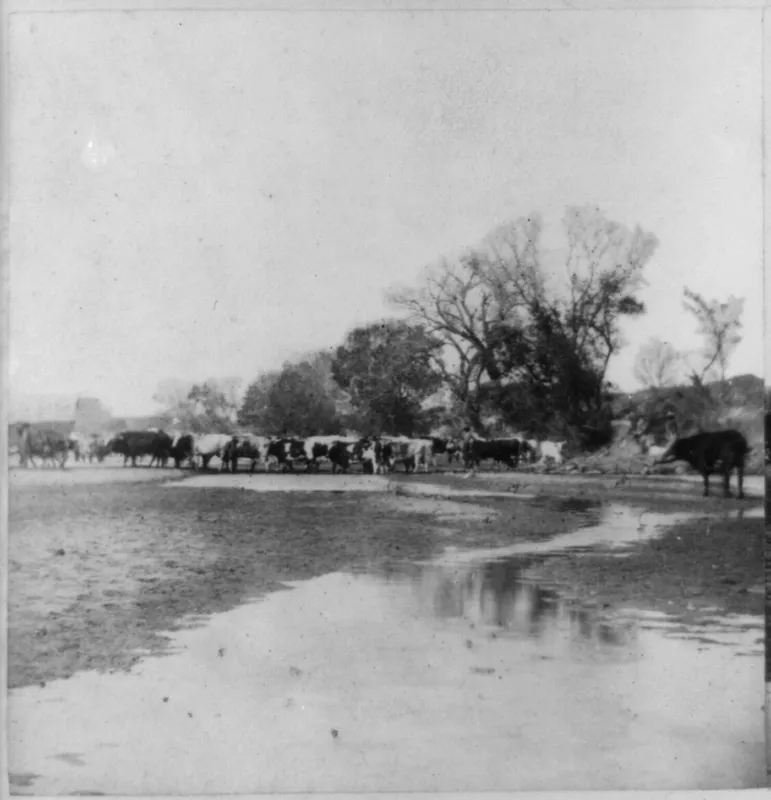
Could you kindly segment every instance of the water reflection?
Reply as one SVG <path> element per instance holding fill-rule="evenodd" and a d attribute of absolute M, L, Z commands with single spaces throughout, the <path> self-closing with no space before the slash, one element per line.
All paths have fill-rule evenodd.
<path fill-rule="evenodd" d="M 559 498 L 555 503 L 556 508 L 560 511 L 568 513 L 585 513 L 596 512 L 598 516 L 602 509 L 602 501 L 593 498 L 577 497 L 566 497 L 564 498 Z"/>
<path fill-rule="evenodd" d="M 607 512 L 607 508 L 600 499 L 583 496 L 558 497 L 543 495 L 531 501 L 534 506 L 546 507 L 554 511 L 565 514 L 569 514 L 573 516 L 576 524 L 576 528 L 580 528 L 598 524 Z"/>
<path fill-rule="evenodd" d="M 627 647 L 636 641 L 637 632 L 634 621 L 614 618 L 611 609 L 602 609 L 564 597 L 556 588 L 540 585 L 526 578 L 524 572 L 527 565 L 521 558 L 506 558 L 478 565 L 456 568 L 438 565 L 425 567 L 410 578 L 422 612 L 447 621 L 464 620 L 475 628 L 488 629 L 493 637 L 523 637 L 535 641 L 563 639 L 574 644 L 582 642 L 600 646 Z"/>

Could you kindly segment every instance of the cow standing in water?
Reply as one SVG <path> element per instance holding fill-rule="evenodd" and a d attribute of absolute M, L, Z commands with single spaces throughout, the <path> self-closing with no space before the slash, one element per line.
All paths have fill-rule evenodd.
<path fill-rule="evenodd" d="M 730 484 L 730 475 L 733 468 L 737 471 L 738 498 L 743 500 L 743 476 L 746 457 L 750 449 L 744 436 L 736 430 L 700 433 L 689 437 L 675 439 L 656 463 L 660 464 L 669 463 L 678 460 L 686 461 L 703 476 L 704 484 L 703 496 L 709 496 L 709 478 L 712 473 L 719 472 L 723 473 L 724 489 L 724 497 L 731 497 Z"/>

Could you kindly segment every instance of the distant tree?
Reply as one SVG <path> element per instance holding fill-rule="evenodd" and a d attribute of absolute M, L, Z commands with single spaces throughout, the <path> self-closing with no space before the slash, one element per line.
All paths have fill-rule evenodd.
<path fill-rule="evenodd" d="M 235 376 L 220 378 L 210 378 L 205 382 L 209 387 L 221 393 L 230 408 L 237 407 L 241 404 L 243 392 L 242 393 L 243 382 L 242 378 Z"/>
<path fill-rule="evenodd" d="M 270 391 L 280 375 L 280 371 L 262 373 L 247 387 L 238 416 L 239 424 L 253 429 L 262 434 L 268 434 L 269 418 L 268 419 Z"/>
<path fill-rule="evenodd" d="M 309 361 L 303 361 L 298 364 L 286 363 L 275 381 L 270 387 L 267 394 L 267 406 L 264 423 L 268 432 L 274 435 L 286 433 L 290 435 L 303 437 L 315 435 L 332 435 L 341 433 L 343 425 L 336 408 L 334 399 L 328 394 L 324 379 Z"/>
<path fill-rule="evenodd" d="M 233 429 L 236 418 L 237 405 L 236 400 L 241 380 L 235 377 L 226 379 L 210 379 L 200 384 L 178 379 L 167 379 L 158 384 L 153 399 L 164 407 L 164 416 L 175 419 L 182 428 L 198 433 L 215 432 L 229 432 Z"/>
<path fill-rule="evenodd" d="M 378 432 L 411 435 L 434 423 L 434 413 L 423 413 L 423 402 L 437 391 L 442 379 L 436 369 L 437 357 L 442 344 L 438 339 L 427 334 L 423 326 L 411 325 L 399 320 L 385 320 L 350 331 L 344 342 L 337 350 L 332 366 L 332 374 L 338 385 L 348 393 L 351 404 L 359 416 L 362 433 L 368 434 Z"/>
<path fill-rule="evenodd" d="M 698 332 L 703 337 L 704 343 L 700 354 L 701 362 L 692 372 L 692 376 L 700 385 L 711 378 L 724 382 L 730 357 L 742 338 L 739 332 L 742 327 L 741 318 L 744 308 L 744 299 L 737 298 L 732 295 L 724 302 L 716 300 L 707 301 L 703 296 L 685 287 L 683 306 L 695 317 L 698 324 Z"/>
<path fill-rule="evenodd" d="M 350 406 L 344 393 L 332 378 L 331 371 L 332 354 L 323 351 L 306 354 L 297 363 L 286 361 L 281 370 L 261 374 L 248 386 L 238 416 L 239 423 L 266 435 L 278 435 L 286 431 L 298 436 L 319 435 L 333 435 L 342 432 L 350 420 Z"/>
<path fill-rule="evenodd" d="M 188 413 L 188 396 L 195 382 L 172 378 L 160 381 L 157 386 L 153 396 L 153 400 L 162 406 L 164 410 L 169 416 L 180 419 Z"/>
<path fill-rule="evenodd" d="M 643 387 L 655 389 L 675 385 L 679 376 L 681 356 L 671 344 L 654 337 L 640 347 L 634 365 L 633 372 L 636 379 Z"/>
<path fill-rule="evenodd" d="M 231 433 L 234 429 L 234 424 L 236 420 L 236 408 L 221 390 L 206 382 L 201 385 L 194 385 L 189 391 L 187 404 L 180 419 L 186 427 L 197 433 Z"/>

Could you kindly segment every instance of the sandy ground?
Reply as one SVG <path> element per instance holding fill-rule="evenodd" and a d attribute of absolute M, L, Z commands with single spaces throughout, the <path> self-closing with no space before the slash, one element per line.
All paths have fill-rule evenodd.
<path fill-rule="evenodd" d="M 174 470 L 97 468 L 12 474 L 9 593 L 10 761 L 12 788 L 16 794 L 257 792 L 304 791 L 749 788 L 764 785 L 762 531 L 758 501 L 702 500 L 698 485 L 665 483 L 630 495 L 629 487 L 552 483 L 529 499 L 500 485 L 504 477 L 334 478 L 330 476 L 180 476 Z"/>

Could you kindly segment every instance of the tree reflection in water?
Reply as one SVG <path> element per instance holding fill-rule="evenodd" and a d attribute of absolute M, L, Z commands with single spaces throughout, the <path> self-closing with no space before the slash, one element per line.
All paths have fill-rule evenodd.
<path fill-rule="evenodd" d="M 635 626 L 607 618 L 596 610 L 564 599 L 556 589 L 540 585 L 524 577 L 525 565 L 520 558 L 494 560 L 483 565 L 452 568 L 437 566 L 425 567 L 419 576 L 412 576 L 423 606 L 442 619 L 462 618 L 478 626 L 498 628 L 502 634 L 540 639 L 547 633 L 566 637 L 571 642 L 616 647 L 629 645 L 635 638 Z"/>

